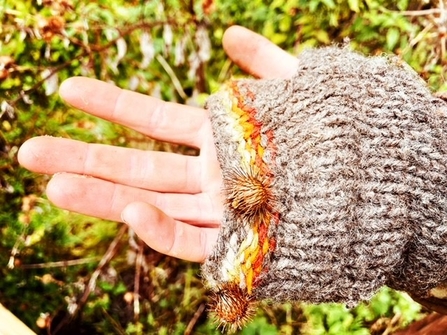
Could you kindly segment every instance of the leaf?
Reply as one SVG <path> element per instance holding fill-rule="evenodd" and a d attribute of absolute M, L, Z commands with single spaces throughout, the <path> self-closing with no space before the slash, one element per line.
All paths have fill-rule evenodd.
<path fill-rule="evenodd" d="M 271 36 L 271 40 L 273 43 L 278 45 L 285 42 L 287 39 L 287 34 L 276 33 Z"/>
<path fill-rule="evenodd" d="M 154 58 L 155 54 L 155 49 L 152 37 L 147 31 L 144 31 L 140 36 L 139 43 L 140 41 L 140 49 L 143 56 L 142 62 L 141 63 L 140 68 L 145 69 L 148 67 Z"/>
<path fill-rule="evenodd" d="M 119 38 L 116 42 L 118 54 L 117 52 L 117 62 L 121 61 L 125 56 L 127 52 L 127 44 L 124 38 Z"/>
<path fill-rule="evenodd" d="M 400 31 L 396 28 L 392 27 L 388 29 L 386 36 L 386 45 L 389 50 L 393 50 L 396 46 L 399 41 L 400 37 Z"/>
<path fill-rule="evenodd" d="M 348 0 L 348 4 L 350 9 L 355 12 L 357 13 L 360 12 L 359 1 L 360 0 Z"/>
<path fill-rule="evenodd" d="M 328 31 L 322 30 L 316 30 L 315 33 L 315 38 L 320 42 L 321 42 L 325 44 L 329 44 L 330 42 L 330 38 L 327 32 Z"/>
<path fill-rule="evenodd" d="M 397 5 L 398 9 L 402 11 L 407 9 L 409 5 L 409 0 L 398 0 L 397 3 Z"/>
<path fill-rule="evenodd" d="M 334 1 L 332 0 L 321 0 L 321 1 L 324 5 L 330 9 L 332 9 L 336 8 L 336 5 Z"/>
<path fill-rule="evenodd" d="M 278 329 L 273 325 L 269 324 L 265 317 L 258 317 L 251 322 L 241 331 L 241 335 L 254 335 L 258 334 L 269 335 L 277 335 L 278 333 Z"/>
<path fill-rule="evenodd" d="M 292 25 L 292 19 L 290 15 L 283 15 L 280 21 L 279 22 L 279 30 L 282 32 L 287 32 L 291 29 Z"/>
<path fill-rule="evenodd" d="M 57 92 L 59 87 L 59 79 L 57 73 L 58 72 L 51 73 L 54 71 L 51 69 L 44 69 L 46 70 L 42 71 L 41 77 L 45 80 L 43 85 L 44 85 L 46 95 L 49 96 Z"/>
<path fill-rule="evenodd" d="M 272 10 L 278 8 L 282 8 L 285 4 L 286 1 L 284 0 L 273 0 L 273 1 L 270 5 L 270 7 Z"/>
<path fill-rule="evenodd" d="M 120 38 L 116 40 L 117 51 L 117 55 L 116 56 L 113 60 L 109 60 L 109 64 L 108 64 L 110 68 L 114 73 L 118 73 L 118 66 L 127 53 L 127 44 L 124 38 Z"/>
<path fill-rule="evenodd" d="M 167 24 L 166 23 L 163 27 L 163 38 L 165 45 L 168 49 L 172 46 L 173 42 L 173 33 L 171 25 Z"/>
<path fill-rule="evenodd" d="M 0 119 L 5 113 L 9 116 L 8 117 L 12 119 L 14 116 L 14 107 L 10 105 L 7 101 L 3 100 L 0 105 Z"/>
<path fill-rule="evenodd" d="M 196 44 L 198 47 L 198 55 L 201 61 L 203 62 L 207 62 L 211 57 L 211 42 L 209 37 L 207 28 L 203 25 L 202 25 L 198 27 L 198 28 L 195 35 L 195 40 Z"/>
<path fill-rule="evenodd" d="M 174 65 L 177 66 L 182 65 L 184 64 L 186 59 L 185 55 L 188 36 L 189 35 L 184 35 L 181 39 L 176 42 L 174 49 Z"/>
<path fill-rule="evenodd" d="M 269 39 L 273 38 L 272 37 L 275 33 L 275 28 L 273 22 L 269 21 L 267 21 L 264 26 L 262 32 L 263 35 Z"/>

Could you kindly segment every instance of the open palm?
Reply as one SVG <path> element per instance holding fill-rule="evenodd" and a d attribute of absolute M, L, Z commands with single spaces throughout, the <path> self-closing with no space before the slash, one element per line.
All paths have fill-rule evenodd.
<path fill-rule="evenodd" d="M 61 84 L 60 93 L 64 100 L 73 106 L 98 117 L 127 126 L 153 138 L 174 143 L 180 143 L 199 148 L 201 155 L 194 157 L 170 153 L 149 151 L 87 143 L 63 138 L 39 137 L 28 140 L 20 149 L 18 157 L 21 164 L 32 171 L 54 175 L 47 187 L 47 195 L 54 204 L 65 209 L 106 219 L 126 222 L 152 248 L 165 254 L 192 261 L 204 261 L 217 238 L 223 207 L 221 192 L 221 173 L 217 160 L 214 147 L 211 127 L 206 110 L 178 104 L 166 102 L 92 79 L 82 78 L 72 78 Z M 250 74 L 262 78 L 284 78 L 292 75 L 296 66 L 296 59 L 264 38 L 242 27 L 234 26 L 226 31 L 223 42 L 226 52 L 233 61 Z"/>

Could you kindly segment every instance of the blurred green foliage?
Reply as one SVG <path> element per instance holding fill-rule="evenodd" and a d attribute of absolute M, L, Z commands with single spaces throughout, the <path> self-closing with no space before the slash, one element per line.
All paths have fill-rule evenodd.
<path fill-rule="evenodd" d="M 226 1 L 204 0 L 97 0 L 0 0 L 0 301 L 39 334 L 219 334 L 215 324 L 207 318 L 206 297 L 198 275 L 198 266 L 160 255 L 144 246 L 133 233 L 123 231 L 120 224 L 94 219 L 55 208 L 45 198 L 44 189 L 49 177 L 35 175 L 18 166 L 16 156 L 19 146 L 28 138 L 43 134 L 145 149 L 184 152 L 187 148 L 156 142 L 127 129 L 81 113 L 63 104 L 57 96 L 58 84 L 68 77 L 80 75 L 112 82 L 119 86 L 176 102 L 202 105 L 205 97 L 224 81 L 240 72 L 225 56 L 221 47 L 223 32 L 229 25 L 240 24 L 264 35 L 283 48 L 296 54 L 305 48 L 349 41 L 353 48 L 368 54 L 395 53 L 415 68 L 434 90 L 446 90 L 445 74 L 447 65 L 445 24 L 446 10 L 440 1 L 404 0 L 393 1 L 381 0 L 230 0 Z M 352 310 L 336 304 L 310 305 L 304 304 L 262 305 L 254 319 L 240 334 L 384 334 L 407 324 L 421 316 L 421 308 L 405 295 L 384 288 L 369 304 L 363 304 Z"/>

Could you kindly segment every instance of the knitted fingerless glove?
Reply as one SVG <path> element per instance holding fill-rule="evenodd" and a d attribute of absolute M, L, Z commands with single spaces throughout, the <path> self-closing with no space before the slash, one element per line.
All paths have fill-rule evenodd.
<path fill-rule="evenodd" d="M 223 326 L 240 327 L 251 312 L 253 301 L 267 299 L 275 301 L 342 302 L 350 306 L 370 298 L 383 284 L 422 297 L 447 278 L 447 103 L 433 96 L 422 80 L 404 63 L 395 57 L 366 57 L 345 48 L 330 47 L 303 52 L 299 57 L 298 70 L 290 80 L 232 80 L 208 101 L 218 159 L 223 173 L 225 209 L 219 237 L 212 253 L 203 265 L 203 279 L 213 295 L 213 308 Z"/>

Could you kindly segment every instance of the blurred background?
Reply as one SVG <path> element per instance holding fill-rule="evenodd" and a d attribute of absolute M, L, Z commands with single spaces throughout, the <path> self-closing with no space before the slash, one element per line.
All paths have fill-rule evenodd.
<path fill-rule="evenodd" d="M 38 334 L 221 334 L 208 316 L 206 295 L 200 280 L 199 266 L 161 255 L 146 246 L 121 224 L 87 217 L 56 208 L 45 198 L 45 186 L 50 177 L 30 173 L 18 165 L 16 155 L 19 147 L 28 138 L 39 135 L 50 135 L 150 150 L 160 150 L 196 154 L 194 149 L 154 141 L 130 130 L 84 114 L 62 103 L 57 93 L 59 85 L 66 78 L 80 75 L 112 82 L 119 86 L 170 101 L 203 106 L 207 96 L 228 79 L 244 74 L 226 58 L 221 46 L 222 34 L 229 25 L 240 24 L 265 36 L 281 47 L 296 55 L 304 48 L 340 43 L 349 39 L 352 48 L 367 54 L 395 53 L 410 64 L 428 83 L 433 91 L 447 91 L 447 2 L 443 0 L 272 0 L 96 0 L 0 0 L 0 302 Z M 301 303 L 280 305 L 262 304 L 255 318 L 240 334 L 391 334 L 429 313 L 404 294 L 384 288 L 370 302 L 351 310 L 336 304 L 310 305 Z"/>

